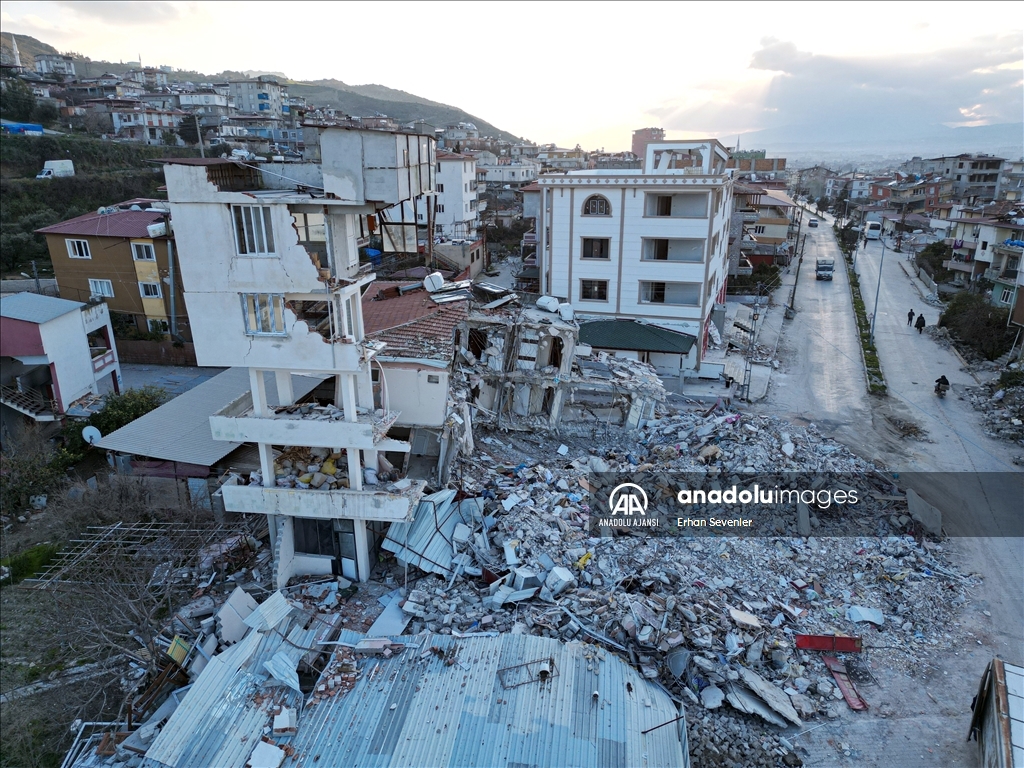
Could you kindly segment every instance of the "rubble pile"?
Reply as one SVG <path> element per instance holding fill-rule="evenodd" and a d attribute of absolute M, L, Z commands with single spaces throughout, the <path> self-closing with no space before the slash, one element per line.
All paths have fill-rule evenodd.
<path fill-rule="evenodd" d="M 292 446 L 274 454 L 275 487 L 323 490 L 333 490 L 350 487 L 345 451 L 333 452 L 328 448 Z M 365 469 L 363 482 L 369 486 L 398 479 L 400 473 L 382 456 L 378 456 L 378 470 Z M 257 470 L 249 474 L 248 485 L 259 486 L 263 485 L 262 473 Z M 241 482 L 243 478 L 234 474 L 233 482 Z"/>
<path fill-rule="evenodd" d="M 980 386 L 967 388 L 967 396 L 973 407 L 981 413 L 986 433 L 992 437 L 1012 441 L 1024 446 L 1024 383 L 1010 385 L 1002 383 L 1006 378 L 993 380 Z M 1010 378 L 1012 382 L 1018 379 Z"/>
<path fill-rule="evenodd" d="M 764 724 L 782 727 L 815 717 L 839 717 L 844 697 L 817 653 L 797 649 L 795 635 L 863 636 L 864 649 L 892 665 L 912 669 L 938 644 L 947 642 L 971 583 L 946 561 L 944 545 L 923 539 L 904 498 L 884 474 L 810 427 L 796 427 L 775 418 L 727 412 L 716 406 L 707 411 L 675 412 L 650 422 L 635 441 L 620 444 L 567 437 L 556 447 L 519 434 L 481 435 L 460 479 L 463 493 L 484 499 L 482 519 L 458 526 L 452 540 L 452 574 L 419 579 L 401 605 L 413 620 L 408 631 L 461 635 L 483 632 L 526 633 L 591 643 L 629 659 L 645 677 L 661 684 L 687 705 L 695 758 L 703 765 L 798 765 L 800 760 Z M 674 472 L 697 472 L 737 483 L 739 474 L 782 472 L 857 473 L 872 489 L 860 506 L 847 515 L 811 506 L 803 515 L 783 508 L 771 521 L 772 537 L 595 535 L 590 532 L 592 473 L 616 472 L 671 483 Z"/>
<path fill-rule="evenodd" d="M 323 405 L 312 403 L 270 407 L 276 418 L 295 419 L 322 421 L 343 421 L 345 417 L 342 409 L 333 404 Z M 379 439 L 384 436 L 400 415 L 400 412 L 386 411 L 378 409 L 370 413 L 366 408 L 357 410 L 359 416 L 370 419 L 375 437 Z"/>

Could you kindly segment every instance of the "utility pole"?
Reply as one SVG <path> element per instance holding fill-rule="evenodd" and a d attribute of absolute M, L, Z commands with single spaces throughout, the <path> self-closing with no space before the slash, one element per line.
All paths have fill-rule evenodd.
<path fill-rule="evenodd" d="M 197 133 L 198 144 L 200 150 L 201 158 L 205 158 L 204 144 L 197 112 L 193 112 L 193 116 Z"/>
<path fill-rule="evenodd" d="M 31 263 L 33 277 L 35 281 L 36 294 L 42 294 L 40 280 L 38 274 L 37 265 L 35 260 L 32 260 Z"/>
<path fill-rule="evenodd" d="M 874 344 L 874 335 L 877 312 L 880 290 L 880 286 L 882 275 L 882 269 L 884 265 L 885 245 L 884 240 L 881 240 L 882 244 L 882 254 L 879 266 L 879 270 L 874 307 L 872 315 L 870 330 L 870 342 Z"/>

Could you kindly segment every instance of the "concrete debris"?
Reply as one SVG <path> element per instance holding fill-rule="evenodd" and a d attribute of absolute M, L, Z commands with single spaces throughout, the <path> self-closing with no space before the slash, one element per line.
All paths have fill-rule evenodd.
<path fill-rule="evenodd" d="M 918 522 L 929 533 L 936 536 L 942 535 L 942 518 L 941 511 L 921 498 L 913 489 L 907 489 L 907 496 L 908 509 L 911 519 Z"/>
<path fill-rule="evenodd" d="M 995 378 L 981 386 L 966 388 L 965 395 L 972 406 L 982 414 L 982 420 L 986 434 L 994 438 L 1009 441 L 1024 447 L 1024 376 L 1018 364 L 1013 363 L 1002 376 Z"/>
<path fill-rule="evenodd" d="M 846 617 L 849 621 L 856 622 L 869 622 L 878 626 L 884 625 L 884 616 L 881 610 L 857 606 L 849 606 L 846 611 Z"/>
<path fill-rule="evenodd" d="M 715 685 L 709 685 L 701 691 L 700 696 L 701 702 L 706 709 L 716 709 L 721 706 L 725 698 L 725 693 Z"/>

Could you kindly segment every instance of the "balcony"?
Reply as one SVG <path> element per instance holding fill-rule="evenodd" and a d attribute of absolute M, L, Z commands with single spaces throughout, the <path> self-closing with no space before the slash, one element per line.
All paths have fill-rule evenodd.
<path fill-rule="evenodd" d="M 1015 283 L 1018 275 L 1018 268 L 1005 268 L 1000 272 L 999 277 L 1000 281 Z"/>
<path fill-rule="evenodd" d="M 226 511 L 234 512 L 285 515 L 295 517 L 329 519 L 342 518 L 379 521 L 410 521 L 425 487 L 423 480 L 411 480 L 409 487 L 399 490 L 392 485 L 383 486 L 381 490 L 331 490 L 268 488 L 258 486 L 224 485 L 221 490 Z"/>
<path fill-rule="evenodd" d="M 989 268 L 984 270 L 983 277 L 988 280 L 993 281 L 999 279 L 999 270 L 994 268 Z"/>
<path fill-rule="evenodd" d="M 310 403 L 288 406 L 272 406 L 267 416 L 253 416 L 252 392 L 247 392 L 209 418 L 213 439 L 235 442 L 257 442 L 278 445 L 330 448 L 342 447 L 365 450 L 410 451 L 408 443 L 387 439 L 386 433 L 398 418 L 399 412 L 376 413 L 358 412 L 356 421 L 345 421 L 343 410 L 333 405 L 322 406 Z"/>
<path fill-rule="evenodd" d="M 950 259 L 952 260 L 944 260 L 942 263 L 943 268 L 949 270 L 962 272 L 970 274 L 974 271 L 974 262 L 968 262 Z"/>
<path fill-rule="evenodd" d="M 94 375 L 98 376 L 101 374 L 116 362 L 113 351 L 103 348 L 92 348 L 91 350 Z"/>
<path fill-rule="evenodd" d="M 28 389 L 23 389 L 13 386 L 5 386 L 0 389 L 0 402 L 40 422 L 51 421 L 56 421 L 61 418 L 60 409 L 56 401 L 49 398 L 41 391 Z"/>

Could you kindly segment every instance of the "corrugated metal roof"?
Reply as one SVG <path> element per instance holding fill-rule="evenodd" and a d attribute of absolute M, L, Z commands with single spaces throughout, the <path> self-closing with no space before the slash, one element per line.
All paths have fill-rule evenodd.
<path fill-rule="evenodd" d="M 419 568 L 424 571 L 447 575 L 451 574 L 451 561 L 454 554 L 452 536 L 457 523 L 462 522 L 474 528 L 474 521 L 482 519 L 483 499 L 466 499 L 454 504 L 455 490 L 447 489 L 422 497 L 415 511 L 413 523 L 393 522 L 381 547 L 394 553 L 399 561 Z"/>
<path fill-rule="evenodd" d="M 584 323 L 580 325 L 579 341 L 599 349 L 628 350 L 683 354 L 688 354 L 696 340 L 694 336 L 631 320 L 610 320 Z"/>
<path fill-rule="evenodd" d="M 245 625 L 258 630 L 272 629 L 282 622 L 291 612 L 293 607 L 284 595 L 279 590 L 262 603 L 248 616 L 244 620 Z"/>
<path fill-rule="evenodd" d="M 241 443 L 213 440 L 209 420 L 213 414 L 251 389 L 248 368 L 236 367 L 223 372 L 101 439 L 97 444 L 104 449 L 169 461 L 173 461 L 208 466 L 219 460 L 238 447 Z M 298 399 L 312 391 L 322 380 L 314 377 L 292 375 L 294 395 Z M 273 405 L 279 404 L 276 387 L 276 377 L 266 376 L 266 389 L 268 402 Z"/>
<path fill-rule="evenodd" d="M 631 666 L 594 646 L 529 635 L 504 634 L 498 637 L 456 638 L 440 635 L 404 636 L 395 640 L 415 645 L 389 659 L 373 657 L 360 662 L 361 675 L 350 692 L 308 703 L 300 718 L 298 732 L 291 742 L 294 752 L 283 764 L 286 768 L 311 768 L 315 765 L 346 766 L 595 766 L 689 766 L 684 720 L 643 735 L 642 731 L 671 721 L 680 714 L 668 695 L 642 678 Z M 450 666 L 430 651 L 431 646 L 456 649 L 456 662 Z M 550 660 L 557 671 L 543 684 L 537 677 L 542 660 Z M 360 636 L 343 631 L 341 641 L 354 643 Z"/>
<path fill-rule="evenodd" d="M 4 296 L 0 301 L 0 317 L 19 320 L 32 323 L 41 324 L 76 310 L 80 310 L 84 303 L 27 292 Z"/>

